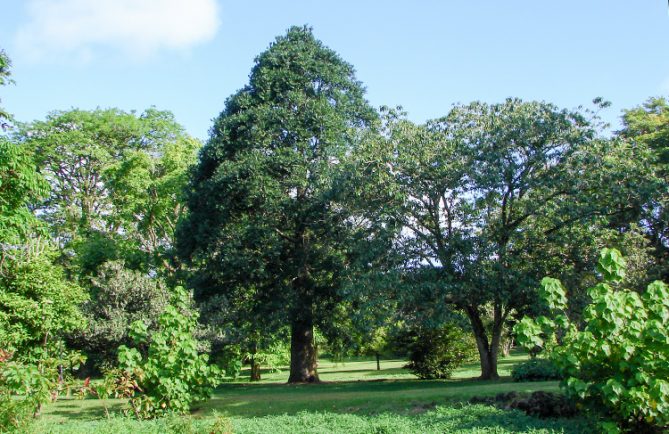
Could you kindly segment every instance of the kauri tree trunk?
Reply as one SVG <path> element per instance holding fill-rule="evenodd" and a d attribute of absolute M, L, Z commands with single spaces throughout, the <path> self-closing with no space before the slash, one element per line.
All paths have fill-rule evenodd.
<path fill-rule="evenodd" d="M 314 343 L 313 323 L 310 318 L 300 318 L 293 321 L 291 329 L 291 354 L 289 383 L 310 383 L 319 382 L 317 371 L 317 355 Z"/>

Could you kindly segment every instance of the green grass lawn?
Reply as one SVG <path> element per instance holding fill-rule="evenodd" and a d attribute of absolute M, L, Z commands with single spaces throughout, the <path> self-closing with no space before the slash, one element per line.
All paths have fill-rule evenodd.
<path fill-rule="evenodd" d="M 406 360 L 392 359 L 381 359 L 381 370 L 376 370 L 376 360 L 372 358 L 356 358 L 345 361 L 334 362 L 327 359 L 319 360 L 318 370 L 320 379 L 325 382 L 391 379 L 417 379 L 410 371 L 402 368 L 407 362 Z M 518 351 L 513 351 L 510 356 L 499 360 L 498 369 L 500 376 L 510 376 L 511 370 L 514 364 L 528 358 L 525 353 Z M 453 379 L 470 379 L 480 376 L 480 367 L 478 362 L 465 364 L 454 372 Z M 263 370 L 261 383 L 286 383 L 289 372 L 285 369 L 276 371 Z M 249 383 L 250 369 L 243 370 L 236 382 Z"/>
<path fill-rule="evenodd" d="M 237 381 L 224 384 L 219 387 L 211 400 L 195 408 L 191 418 L 173 418 L 150 422 L 138 422 L 123 417 L 105 421 L 102 403 L 98 400 L 63 399 L 47 407 L 40 421 L 32 428 L 34 432 L 135 432 L 212 432 L 212 423 L 230 424 L 234 432 L 301 433 L 362 432 L 583 432 L 585 422 L 579 419 L 546 421 L 528 417 L 521 413 L 505 411 L 485 406 L 470 406 L 465 402 L 473 396 L 489 396 L 504 392 L 558 391 L 557 382 L 513 383 L 508 376 L 514 363 L 525 358 L 521 353 L 499 361 L 502 378 L 497 381 L 480 381 L 473 379 L 479 373 L 477 364 L 465 365 L 456 371 L 453 379 L 428 381 L 419 380 L 401 367 L 406 363 L 401 360 L 383 360 L 378 372 L 374 360 L 357 360 L 335 363 L 323 360 L 318 367 L 323 384 L 286 385 L 287 371 L 263 373 L 263 381 L 256 383 Z M 123 400 L 106 400 L 112 412 L 120 412 L 125 405 Z"/>

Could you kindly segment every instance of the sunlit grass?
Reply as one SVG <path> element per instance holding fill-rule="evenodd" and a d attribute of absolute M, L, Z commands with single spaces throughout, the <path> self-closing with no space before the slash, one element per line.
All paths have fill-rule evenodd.
<path fill-rule="evenodd" d="M 586 419 L 539 420 L 516 411 L 511 412 L 488 406 L 468 405 L 467 401 L 474 396 L 493 396 L 502 392 L 558 391 L 558 382 L 513 383 L 508 375 L 513 365 L 527 357 L 521 353 L 515 353 L 499 362 L 500 381 L 480 381 L 475 379 L 480 373 L 478 363 L 470 363 L 456 370 L 452 379 L 424 381 L 418 379 L 402 367 L 407 362 L 395 359 L 381 360 L 381 370 L 376 370 L 376 361 L 372 359 L 352 359 L 341 362 L 322 360 L 319 365 L 322 384 L 287 385 L 287 369 L 273 372 L 263 372 L 263 381 L 250 383 L 245 372 L 237 381 L 225 383 L 218 388 L 211 400 L 195 408 L 191 417 L 177 417 L 142 422 L 118 416 L 127 405 L 123 400 L 86 400 L 64 399 L 45 408 L 42 418 L 31 429 L 36 433 L 100 433 L 119 434 L 127 432 L 134 434 L 171 432 L 208 433 L 216 432 L 213 426 L 220 422 L 232 427 L 234 433 L 373 433 L 377 432 L 400 433 L 576 433 L 592 431 Z M 105 420 L 103 402 L 115 416 Z"/>
<path fill-rule="evenodd" d="M 337 362 L 323 360 L 318 364 L 322 384 L 286 385 L 288 371 L 263 372 L 262 381 L 254 383 L 244 382 L 245 374 L 238 381 L 222 384 L 216 391 L 212 399 L 196 408 L 194 414 L 199 417 L 207 417 L 215 412 L 232 417 L 258 417 L 267 415 L 294 414 L 304 411 L 324 411 L 340 413 L 375 414 L 390 412 L 407 414 L 432 408 L 437 405 L 450 404 L 467 401 L 473 396 L 487 396 L 509 391 L 530 392 L 538 390 L 557 391 L 557 382 L 514 383 L 508 376 L 514 363 L 526 359 L 526 354 L 517 352 L 499 362 L 499 372 L 502 378 L 496 381 L 479 381 L 474 379 L 480 374 L 478 363 L 470 363 L 456 370 L 451 380 L 420 380 L 403 367 L 407 361 L 394 359 L 381 361 L 381 370 L 376 370 L 376 361 L 372 359 L 353 359 Z M 92 419 L 104 417 L 103 402 L 98 400 L 87 400 L 63 399 L 45 409 L 44 418 L 59 422 L 74 418 L 79 419 Z M 105 400 L 111 411 L 119 411 L 126 405 L 124 400 Z"/>

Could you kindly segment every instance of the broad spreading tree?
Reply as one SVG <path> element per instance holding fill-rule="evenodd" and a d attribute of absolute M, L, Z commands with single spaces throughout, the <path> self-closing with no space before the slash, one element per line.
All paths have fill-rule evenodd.
<path fill-rule="evenodd" d="M 426 293 L 430 303 L 441 302 L 461 311 L 469 318 L 479 352 L 482 378 L 498 378 L 497 359 L 506 320 L 534 302 L 539 278 L 548 272 L 567 266 L 569 240 L 575 227 L 593 230 L 606 224 L 610 216 L 623 216 L 644 192 L 642 160 L 621 141 L 597 139 L 595 130 L 582 113 L 559 109 L 550 104 L 510 99 L 503 103 L 490 105 L 478 102 L 454 107 L 445 118 L 418 127 L 391 110 L 387 116 L 382 140 L 367 143 L 379 160 L 371 162 L 374 169 L 361 168 L 374 175 L 376 185 L 385 186 L 388 192 L 385 208 L 401 222 L 402 228 L 397 239 L 397 246 L 404 256 L 404 280 L 418 293 Z M 557 261 L 549 261 L 546 256 L 547 249 L 561 250 Z M 629 171 L 630 161 L 635 163 L 635 171 Z"/>
<path fill-rule="evenodd" d="M 350 221 L 347 209 L 339 200 L 336 185 L 347 159 L 364 129 L 373 124 L 378 116 L 364 98 L 364 89 L 355 77 L 353 67 L 316 39 L 308 27 L 293 27 L 256 58 L 248 84 L 228 99 L 224 110 L 216 120 L 192 178 L 187 206 L 190 212 L 178 231 L 178 249 L 196 271 L 193 283 L 199 298 L 221 297 L 231 310 L 242 309 L 256 323 L 256 330 L 266 333 L 289 324 L 291 332 L 291 358 L 289 382 L 318 381 L 314 326 L 326 332 L 346 310 L 342 308 L 340 291 L 347 274 L 348 248 L 356 228 Z"/>
<path fill-rule="evenodd" d="M 177 221 L 183 212 L 182 190 L 187 180 L 187 170 L 195 161 L 200 143 L 186 134 L 170 112 L 150 108 L 140 115 L 115 109 L 77 110 L 51 112 L 44 121 L 36 121 L 22 126 L 16 136 L 19 141 L 32 150 L 40 171 L 51 184 L 50 194 L 41 205 L 40 215 L 49 225 L 51 232 L 74 264 L 70 267 L 79 275 L 94 275 L 98 266 L 109 260 L 123 260 L 133 268 L 157 271 L 165 270 L 174 271 L 169 259 Z"/>
<path fill-rule="evenodd" d="M 62 333 L 70 346 L 90 353 L 87 366 L 99 368 L 103 362 L 114 362 L 117 345 L 128 341 L 128 324 L 137 319 L 154 317 L 149 326 L 155 326 L 155 318 L 166 302 L 161 279 L 173 277 L 179 266 L 173 261 L 172 248 L 176 223 L 183 212 L 183 187 L 187 181 L 187 168 L 195 162 L 200 144 L 184 132 L 171 113 L 151 108 L 140 114 L 111 109 L 55 111 L 44 120 L 21 125 L 13 137 L 16 146 L 23 150 L 47 188 L 39 201 L 32 201 L 31 208 L 55 241 L 56 251 L 50 251 L 54 260 L 65 269 L 58 272 L 72 288 L 79 288 L 87 297 L 73 295 L 59 289 L 73 303 L 80 304 L 89 299 L 82 307 L 88 326 L 81 331 L 71 327 Z"/>
<path fill-rule="evenodd" d="M 629 142 L 634 146 L 648 146 L 652 151 L 651 166 L 658 181 L 654 193 L 648 201 L 641 204 L 639 209 L 640 217 L 640 226 L 648 239 L 653 249 L 656 265 L 650 273 L 665 280 L 669 278 L 669 270 L 666 265 L 669 258 L 669 103 L 666 98 L 651 98 L 642 105 L 626 111 L 623 116 L 623 129 L 618 133 L 621 137 Z"/>

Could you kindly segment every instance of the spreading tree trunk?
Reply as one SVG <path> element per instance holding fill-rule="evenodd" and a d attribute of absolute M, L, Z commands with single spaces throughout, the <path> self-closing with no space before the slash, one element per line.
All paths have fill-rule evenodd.
<path fill-rule="evenodd" d="M 260 381 L 261 377 L 260 364 L 256 360 L 256 356 L 258 349 L 257 341 L 253 343 L 251 356 L 250 361 L 251 368 L 251 372 L 250 381 Z"/>
<path fill-rule="evenodd" d="M 480 379 L 490 380 L 491 379 L 499 379 L 497 367 L 497 362 L 500 345 L 504 318 L 501 307 L 497 304 L 495 304 L 493 315 L 493 323 L 491 340 L 488 339 L 488 335 L 482 320 L 481 315 L 477 307 L 471 306 L 466 307 L 467 314 L 470 320 L 475 338 L 480 359 L 481 373 Z"/>
<path fill-rule="evenodd" d="M 291 349 L 290 372 L 288 383 L 308 383 L 319 382 L 317 370 L 317 355 L 314 343 L 313 323 L 311 318 L 298 318 L 293 321 L 291 329 Z"/>
<path fill-rule="evenodd" d="M 376 359 L 377 371 L 379 371 L 381 370 L 380 365 L 380 355 L 377 351 L 377 353 L 375 353 Z"/>
<path fill-rule="evenodd" d="M 509 337 L 503 342 L 502 347 L 502 353 L 504 357 L 508 357 L 510 354 L 511 349 L 513 348 L 513 344 L 514 342 L 512 337 Z"/>
<path fill-rule="evenodd" d="M 260 381 L 261 379 L 261 373 L 260 368 L 261 368 L 260 364 L 256 362 L 254 358 L 252 358 L 251 363 L 251 376 L 250 380 L 253 381 Z"/>

